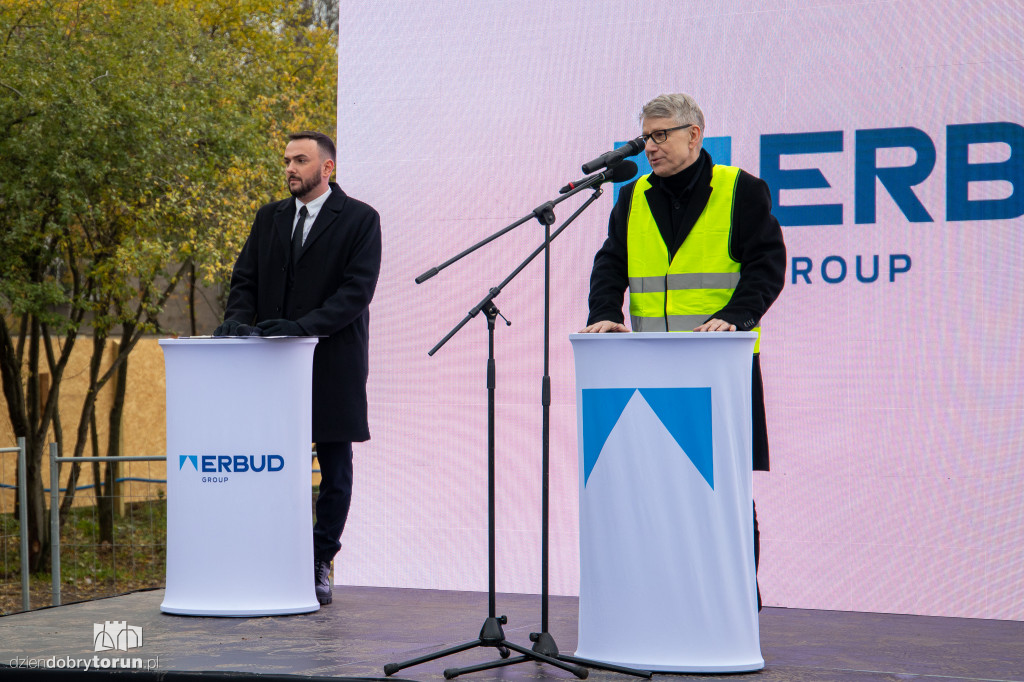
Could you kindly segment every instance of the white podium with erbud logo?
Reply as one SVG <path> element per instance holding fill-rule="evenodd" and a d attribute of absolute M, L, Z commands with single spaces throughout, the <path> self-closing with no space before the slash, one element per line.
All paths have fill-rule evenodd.
<path fill-rule="evenodd" d="M 642 669 L 669 672 L 727 672 L 760 670 L 765 665 L 760 651 L 753 549 L 752 483 L 751 369 L 755 332 L 711 333 L 615 333 L 570 335 L 575 355 L 579 454 L 580 590 L 577 657 Z"/>
<path fill-rule="evenodd" d="M 312 360 L 317 338 L 236 338 L 160 339 L 165 358 L 167 407 L 167 560 L 165 595 L 160 610 L 172 614 L 208 616 L 255 616 L 306 613 L 320 608 L 314 592 L 311 495 L 311 460 Z"/>

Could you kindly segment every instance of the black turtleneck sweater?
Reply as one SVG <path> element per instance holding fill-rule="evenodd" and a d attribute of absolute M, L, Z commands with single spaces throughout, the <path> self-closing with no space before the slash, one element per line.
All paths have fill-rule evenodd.
<path fill-rule="evenodd" d="M 667 200 L 670 211 L 670 219 L 664 227 L 659 223 L 663 238 L 668 248 L 670 259 L 678 251 L 694 222 L 685 220 L 687 210 L 696 184 L 705 165 L 705 155 L 701 154 L 695 162 L 673 175 L 664 178 L 651 174 L 650 183 L 661 192 Z M 688 225 L 684 230 L 683 224 Z"/>

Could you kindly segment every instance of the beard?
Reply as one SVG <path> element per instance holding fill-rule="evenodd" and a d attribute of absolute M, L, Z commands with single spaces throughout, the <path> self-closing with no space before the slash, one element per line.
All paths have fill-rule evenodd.
<path fill-rule="evenodd" d="M 320 183 L 320 178 L 315 176 L 307 179 L 297 178 L 301 181 L 298 189 L 294 189 L 289 180 L 289 190 L 293 197 L 300 198 L 306 195 L 317 187 Z"/>

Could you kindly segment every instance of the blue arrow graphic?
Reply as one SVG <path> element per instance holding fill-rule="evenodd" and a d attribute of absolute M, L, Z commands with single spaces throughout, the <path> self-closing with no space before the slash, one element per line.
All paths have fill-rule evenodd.
<path fill-rule="evenodd" d="M 633 388 L 624 389 L 582 389 L 582 395 L 584 454 L 584 487 L 606 441 L 628 402 L 637 389 Z"/>
<path fill-rule="evenodd" d="M 582 390 L 584 482 L 585 486 L 609 436 L 630 399 L 638 391 L 710 487 L 714 490 L 711 387 L 690 388 L 623 388 Z"/>
<path fill-rule="evenodd" d="M 709 386 L 702 388 L 641 388 L 639 392 L 712 489 L 714 489 L 711 390 Z"/>

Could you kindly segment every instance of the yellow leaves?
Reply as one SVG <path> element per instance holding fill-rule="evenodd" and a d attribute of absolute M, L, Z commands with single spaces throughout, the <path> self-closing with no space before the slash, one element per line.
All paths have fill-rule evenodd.
<path fill-rule="evenodd" d="M 304 3 L 283 3 L 273 0 L 92 0 L 86 3 L 22 3 L 18 12 L 26 12 L 25 33 L 10 33 L 3 75 L 34 101 L 47 102 L 46 117 L 13 131 L 6 148 L 34 153 L 0 158 L 0 173 L 19 188 L 17 197 L 4 196 L 6 214 L 29 215 L 50 203 L 48 188 L 59 187 L 61 212 L 46 223 L 45 231 L 63 234 L 66 243 L 52 255 L 59 260 L 74 252 L 75 268 L 94 273 L 109 296 L 128 294 L 127 278 L 147 278 L 189 258 L 208 281 L 226 277 L 260 205 L 285 193 L 279 161 L 287 133 L 302 129 L 334 130 L 335 120 L 334 36 L 302 15 Z M 0 18 L 4 17 L 11 0 L 1 0 Z M 37 250 L 45 235 L 28 242 Z M 39 159 L 27 165 L 16 158 Z M 97 74 L 112 75 L 97 82 Z"/>

